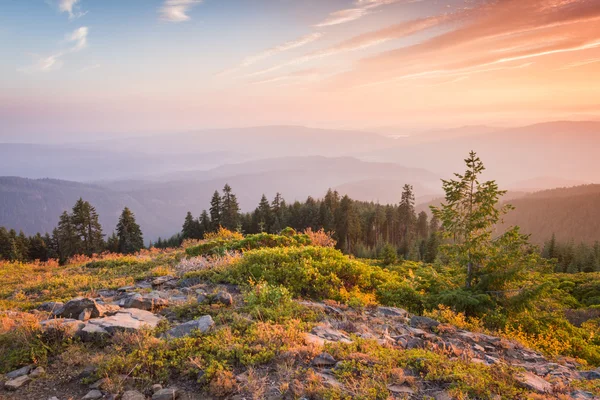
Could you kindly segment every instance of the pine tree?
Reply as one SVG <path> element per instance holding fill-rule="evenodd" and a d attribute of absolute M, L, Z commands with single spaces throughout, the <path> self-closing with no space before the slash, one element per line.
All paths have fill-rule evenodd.
<path fill-rule="evenodd" d="M 72 221 L 75 231 L 82 241 L 82 253 L 89 256 L 102 251 L 104 247 L 102 228 L 98 220 L 98 215 L 94 207 L 88 202 L 80 198 L 76 203 L 72 211 Z"/>
<path fill-rule="evenodd" d="M 27 258 L 31 260 L 48 261 L 48 249 L 47 244 L 43 237 L 38 233 L 34 236 L 30 238 L 29 237 L 28 254 Z"/>
<path fill-rule="evenodd" d="M 201 235 L 200 239 L 203 238 L 205 233 L 210 231 L 211 229 L 211 223 L 210 218 L 206 210 L 203 210 L 201 214 L 199 219 L 200 231 Z"/>
<path fill-rule="evenodd" d="M 120 252 L 119 247 L 119 239 L 115 232 L 113 231 L 111 235 L 107 238 L 106 249 L 111 253 L 118 253 Z"/>
<path fill-rule="evenodd" d="M 79 254 L 82 248 L 81 239 L 77 233 L 71 216 L 66 211 L 60 216 L 58 226 L 53 233 L 54 240 L 57 244 L 57 248 L 60 262 L 62 263 L 66 262 L 69 258 L 76 254 Z"/>
<path fill-rule="evenodd" d="M 400 243 L 400 254 L 407 258 L 411 249 L 411 243 L 413 239 L 413 233 L 415 228 L 416 218 L 414 205 L 415 203 L 415 199 L 412 185 L 404 185 L 402 194 L 401 201 L 398 207 L 398 223 Z"/>
<path fill-rule="evenodd" d="M 212 197 L 210 204 L 210 213 L 211 231 L 217 231 L 222 224 L 222 219 L 221 221 L 222 213 L 222 200 L 220 196 L 218 191 L 215 191 Z"/>
<path fill-rule="evenodd" d="M 221 225 L 226 228 L 232 231 L 238 230 L 240 226 L 240 210 L 239 205 L 237 199 L 230 186 L 227 183 L 223 189 L 221 221 Z"/>
<path fill-rule="evenodd" d="M 117 232 L 119 252 L 123 254 L 129 254 L 134 253 L 140 250 L 144 247 L 143 236 L 140 227 L 135 220 L 135 215 L 126 207 L 125 207 L 119 219 L 117 226 Z"/>
<path fill-rule="evenodd" d="M 188 211 L 182 229 L 182 235 L 184 239 L 202 239 L 203 235 L 202 228 L 201 228 L 199 220 L 195 219 L 192 215 L 192 213 Z"/>
<path fill-rule="evenodd" d="M 12 242 L 7 229 L 3 227 L 0 227 L 0 260 L 9 260 L 11 255 L 12 247 Z"/>
<path fill-rule="evenodd" d="M 256 210 L 258 226 L 260 232 L 266 232 L 271 233 L 272 220 L 271 207 L 267 198 L 264 194 L 263 194 Z"/>
<path fill-rule="evenodd" d="M 339 248 L 346 252 L 351 253 L 360 234 L 360 221 L 355 207 L 352 200 L 346 195 L 341 200 L 339 206 L 336 211 L 336 231 L 338 234 L 339 239 L 338 244 Z"/>
<path fill-rule="evenodd" d="M 499 190 L 495 181 L 480 182 L 479 178 L 485 168 L 479 157 L 472 151 L 465 161 L 468 170 L 463 174 L 455 174 L 457 180 L 442 180 L 443 188 L 446 193 L 445 202 L 441 207 L 432 207 L 433 214 L 441 220 L 445 236 L 454 242 L 449 248 L 450 253 L 456 261 L 466 269 L 465 287 L 470 289 L 477 280 L 490 249 L 493 245 L 492 232 L 494 227 L 511 207 L 507 206 L 496 208 L 500 198 L 507 192 Z"/>

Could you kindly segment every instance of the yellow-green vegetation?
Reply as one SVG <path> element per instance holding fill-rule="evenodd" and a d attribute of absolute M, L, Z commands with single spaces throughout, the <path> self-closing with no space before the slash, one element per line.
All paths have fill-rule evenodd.
<path fill-rule="evenodd" d="M 182 252 L 178 251 L 164 252 L 155 250 L 127 256 L 112 254 L 94 258 L 80 257 L 73 259 L 67 266 L 60 266 L 55 262 L 38 263 L 0 262 L 0 310 L 25 310 L 30 309 L 46 301 L 66 301 L 77 296 L 91 294 L 100 289 L 112 289 L 133 284 L 136 280 L 155 274 L 162 275 L 164 270 L 170 266 L 175 265 L 182 256 Z"/>
<path fill-rule="evenodd" d="M 147 252 L 129 256 L 109 255 L 92 259 L 78 259 L 66 265 L 0 263 L 0 298 L 3 314 L 0 335 L 0 371 L 5 372 L 29 363 L 43 365 L 77 346 L 93 355 L 99 366 L 95 378 L 106 378 L 106 384 L 117 392 L 120 388 L 119 376 L 128 375 L 143 389 L 157 382 L 166 383 L 187 378 L 215 397 L 225 397 L 235 392 L 245 393 L 254 398 L 263 398 L 267 378 L 278 383 L 279 393 L 292 399 L 304 396 L 327 399 L 387 399 L 394 384 L 416 388 L 415 380 L 423 380 L 442 387 L 456 399 L 520 399 L 529 396 L 515 378 L 520 371 L 509 366 L 475 364 L 464 358 L 452 358 L 443 350 L 403 349 L 352 335 L 352 343 L 327 343 L 323 346 L 306 340 L 306 334 L 326 318 L 325 312 L 305 305 L 297 300 L 306 299 L 358 310 L 378 305 L 402 307 L 416 314 L 424 314 L 464 329 L 498 334 L 539 350 L 551 357 L 572 356 L 593 365 L 600 365 L 600 331 L 594 306 L 600 293 L 600 274 L 558 275 L 545 271 L 528 271 L 527 279 L 536 282 L 537 289 L 524 298 L 521 292 L 510 293 L 510 301 L 483 294 L 474 298 L 461 293 L 466 271 L 440 262 L 433 264 L 398 261 L 387 263 L 350 257 L 331 247 L 313 246 L 300 235 L 252 235 L 246 238 L 222 233 L 204 241 L 186 244 L 187 249 Z M 116 334 L 109 342 L 81 344 L 65 332 L 42 333 L 38 321 L 46 316 L 26 313 L 9 316 L 8 310 L 26 311 L 45 301 L 65 301 L 77 296 L 133 284 L 138 280 L 179 273 L 182 280 L 196 278 L 210 285 L 233 284 L 241 291 L 240 303 L 233 307 L 192 301 L 169 309 L 180 322 L 206 315 L 212 316 L 216 325 L 209 333 L 169 339 L 160 337 L 172 325 L 164 322 L 158 329 Z M 195 271 L 178 268 L 185 255 L 206 254 L 201 248 L 208 248 L 215 243 L 227 251 L 242 250 L 242 256 L 217 258 Z M 310 363 L 323 350 L 339 361 L 334 371 L 334 384 Z M 576 381 L 580 388 L 600 394 L 597 383 Z M 475 307 L 463 307 L 461 302 L 481 302 Z"/>

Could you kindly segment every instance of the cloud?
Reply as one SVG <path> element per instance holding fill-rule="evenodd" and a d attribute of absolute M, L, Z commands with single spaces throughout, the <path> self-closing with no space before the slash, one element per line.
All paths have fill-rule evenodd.
<path fill-rule="evenodd" d="M 64 42 L 68 45 L 68 47 L 49 56 L 35 56 L 37 59 L 33 65 L 18 69 L 22 72 L 44 72 L 58 69 L 62 67 L 63 63 L 62 58 L 67 55 L 78 52 L 86 48 L 88 43 L 88 38 L 89 28 L 84 26 L 77 29 L 65 36 Z"/>
<path fill-rule="evenodd" d="M 217 76 L 224 76 L 250 66 L 275 55 L 298 48 L 302 47 L 317 40 L 323 36 L 323 33 L 318 32 L 306 35 L 294 40 L 286 42 L 266 50 L 255 55 L 249 56 L 242 60 L 239 66 L 229 69 L 217 74 Z"/>
<path fill-rule="evenodd" d="M 79 11 L 78 12 L 79 4 L 80 0 L 59 0 L 58 6 L 61 13 L 65 12 L 69 14 L 69 19 L 73 19 L 78 18 L 88 13 Z"/>
<path fill-rule="evenodd" d="M 407 37 L 414 34 L 437 26 L 449 20 L 450 16 L 444 15 L 414 20 L 392 26 L 387 28 L 353 37 L 328 48 L 316 51 L 286 62 L 250 74 L 250 76 L 260 75 L 272 72 L 288 66 L 296 65 L 308 62 L 313 60 L 331 56 L 346 52 L 361 50 L 370 47 L 395 39 Z"/>
<path fill-rule="evenodd" d="M 387 5 L 401 2 L 406 3 L 412 3 L 421 1 L 423 0 L 356 0 L 354 6 L 354 7 L 333 12 L 323 21 L 315 25 L 315 27 L 327 27 L 351 22 L 359 19 L 373 12 L 377 8 Z"/>
<path fill-rule="evenodd" d="M 201 3 L 203 0 L 166 0 L 160 10 L 161 19 L 170 22 L 182 22 L 190 20 L 188 13 L 190 9 L 194 4 Z"/>

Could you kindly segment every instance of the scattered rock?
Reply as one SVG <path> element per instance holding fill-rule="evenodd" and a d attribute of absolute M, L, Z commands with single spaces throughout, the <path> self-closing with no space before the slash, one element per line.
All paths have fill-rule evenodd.
<path fill-rule="evenodd" d="M 352 343 L 352 342 L 349 336 L 343 332 L 326 326 L 317 326 L 312 329 L 311 334 L 307 335 L 307 340 L 311 342 L 311 336 L 321 338 L 325 342 L 333 342 Z"/>
<path fill-rule="evenodd" d="M 60 309 L 60 308 L 64 306 L 64 302 L 45 302 L 38 306 L 36 310 L 48 312 L 53 312 Z"/>
<path fill-rule="evenodd" d="M 591 380 L 600 379 L 600 372 L 597 370 L 593 370 L 589 371 L 580 371 L 579 373 L 582 379 Z"/>
<path fill-rule="evenodd" d="M 104 307 L 98 304 L 95 300 L 90 298 L 79 297 L 73 299 L 69 301 L 65 304 L 59 309 L 54 312 L 54 316 L 64 318 L 78 318 L 81 313 L 86 309 L 90 309 L 90 318 L 98 318 L 104 316 L 105 312 Z"/>
<path fill-rule="evenodd" d="M 88 321 L 91 317 L 92 313 L 92 309 L 88 308 L 87 308 L 81 312 L 78 318 L 78 320 L 83 321 Z"/>
<path fill-rule="evenodd" d="M 112 316 L 98 319 L 91 319 L 87 324 L 95 325 L 105 330 L 110 334 L 113 334 L 118 331 L 135 331 L 144 327 L 151 328 L 156 328 L 162 317 L 156 315 L 148 311 L 137 309 L 122 309 Z"/>
<path fill-rule="evenodd" d="M 38 378 L 44 375 L 45 375 L 45 369 L 42 367 L 36 367 L 31 373 L 30 371 L 29 377 L 34 378 Z"/>
<path fill-rule="evenodd" d="M 152 397 L 152 400 L 173 400 L 178 398 L 179 394 L 178 390 L 174 388 L 165 388 L 167 389 L 162 389 L 154 393 Z"/>
<path fill-rule="evenodd" d="M 312 360 L 312 364 L 315 366 L 320 367 L 331 367 L 336 366 L 337 362 L 334 357 L 327 353 L 321 353 Z"/>
<path fill-rule="evenodd" d="M 189 321 L 180 325 L 176 326 L 165 333 L 167 337 L 179 338 L 190 335 L 194 331 L 200 331 L 201 333 L 205 333 L 211 329 L 214 325 L 214 322 L 211 316 L 207 315 L 195 320 Z"/>
<path fill-rule="evenodd" d="M 51 397 L 47 400 L 60 400 L 55 396 Z"/>
<path fill-rule="evenodd" d="M 165 285 L 166 286 L 175 286 L 177 278 L 173 276 L 169 275 L 165 275 L 165 276 L 158 277 L 151 281 L 153 282 L 151 283 L 153 287 L 161 286 Z"/>
<path fill-rule="evenodd" d="M 4 386 L 6 390 L 13 391 L 15 391 L 24 386 L 28 384 L 31 380 L 30 376 L 24 375 L 23 375 L 5 382 Z"/>
<path fill-rule="evenodd" d="M 125 286 L 117 289 L 118 292 L 122 292 L 122 293 L 135 290 L 135 286 Z"/>
<path fill-rule="evenodd" d="M 217 293 L 214 297 L 213 302 L 215 303 L 219 303 L 227 306 L 231 306 L 233 303 L 233 298 L 230 293 L 222 291 Z"/>
<path fill-rule="evenodd" d="M 158 392 L 158 391 L 163 389 L 162 385 L 160 384 L 155 384 L 151 386 L 152 393 L 154 393 Z"/>
<path fill-rule="evenodd" d="M 408 317 L 409 313 L 406 310 L 398 308 L 392 307 L 378 307 L 377 310 L 378 313 L 384 316 L 391 317 L 401 317 L 403 318 Z"/>
<path fill-rule="evenodd" d="M 87 342 L 95 342 L 100 341 L 109 336 L 109 332 L 105 329 L 98 325 L 88 323 L 79 331 L 79 335 L 82 341 Z"/>
<path fill-rule="evenodd" d="M 547 393 L 552 391 L 552 385 L 548 382 L 542 378 L 530 372 L 525 372 L 520 375 L 516 377 L 522 385 L 526 388 L 540 393 Z"/>
<path fill-rule="evenodd" d="M 13 379 L 29 374 L 32 368 L 32 366 L 26 366 L 19 369 L 10 372 L 5 375 L 7 379 Z"/>
<path fill-rule="evenodd" d="M 402 385 L 391 385 L 387 386 L 388 390 L 393 394 L 400 395 L 406 395 L 411 396 L 415 394 L 414 390 L 409 387 L 410 386 Z"/>
<path fill-rule="evenodd" d="M 100 389 L 104 383 L 105 382 L 105 378 L 102 378 L 90 385 L 89 386 L 90 389 Z"/>
<path fill-rule="evenodd" d="M 437 321 L 427 317 L 419 316 L 413 316 L 410 320 L 410 326 L 414 328 L 423 329 L 431 329 L 436 327 L 441 324 Z"/>
<path fill-rule="evenodd" d="M 103 398 L 103 395 L 101 391 L 97 390 L 91 390 L 81 399 L 84 400 L 95 400 Z"/>
<path fill-rule="evenodd" d="M 122 396 L 121 395 L 121 400 L 146 400 L 146 397 L 141 393 L 137 391 L 133 390 L 129 390 L 129 391 L 124 392 Z"/>
<path fill-rule="evenodd" d="M 169 305 L 169 301 L 163 298 L 156 292 L 152 292 L 148 294 L 143 295 L 136 293 L 122 300 L 120 304 L 122 306 L 125 308 L 134 308 L 148 311 L 152 311 L 159 310 L 168 306 Z"/>

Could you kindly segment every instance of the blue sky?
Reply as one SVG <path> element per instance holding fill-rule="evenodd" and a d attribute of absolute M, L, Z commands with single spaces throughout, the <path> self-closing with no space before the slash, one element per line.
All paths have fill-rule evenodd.
<path fill-rule="evenodd" d="M 423 128 L 478 123 L 512 124 L 561 116 L 597 114 L 599 107 L 597 76 L 600 70 L 600 2 L 593 0 L 459 0 L 3 0 L 0 4 L 0 139 L 31 138 L 60 138 L 66 135 L 130 134 L 157 131 L 164 132 L 217 127 L 274 124 L 298 124 L 329 127 L 362 128 L 393 125 Z"/>

